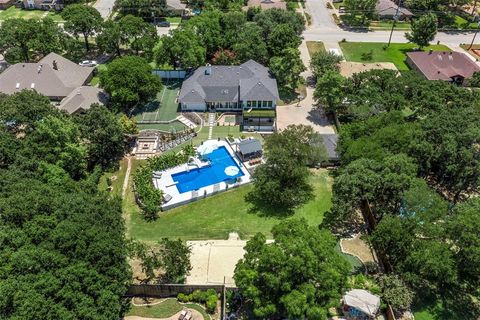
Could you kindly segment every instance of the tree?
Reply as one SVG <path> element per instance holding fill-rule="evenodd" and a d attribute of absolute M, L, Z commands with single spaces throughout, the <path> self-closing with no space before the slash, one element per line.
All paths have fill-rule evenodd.
<path fill-rule="evenodd" d="M 284 50 L 288 48 L 296 48 L 300 45 L 301 41 L 300 37 L 298 36 L 293 28 L 290 24 L 281 24 L 276 26 L 268 36 L 266 41 L 268 50 L 272 56 L 276 56 L 281 55 Z"/>
<path fill-rule="evenodd" d="M 294 91 L 298 87 L 301 78 L 300 74 L 305 70 L 305 68 L 301 59 L 299 50 L 296 48 L 287 48 L 281 52 L 280 56 L 276 56 L 271 59 L 269 65 L 270 69 L 274 74 L 279 85 L 282 89 L 286 89 L 289 91 Z"/>
<path fill-rule="evenodd" d="M 315 76 L 318 77 L 322 76 L 325 72 L 330 71 L 339 71 L 339 63 L 341 62 L 342 58 L 334 53 L 328 52 L 319 51 L 313 55 L 310 62 L 310 66 Z"/>
<path fill-rule="evenodd" d="M 290 25 L 299 37 L 305 29 L 305 21 L 302 15 L 296 12 L 273 8 L 274 9 L 265 10 L 261 11 L 253 17 L 253 21 L 261 28 L 264 39 L 267 39 L 268 37 L 278 26 L 283 24 Z"/>
<path fill-rule="evenodd" d="M 251 59 L 253 59 L 261 63 L 266 63 L 268 54 L 267 47 L 261 33 L 261 29 L 254 23 L 247 23 L 241 31 L 237 35 L 237 42 L 233 45 L 233 49 L 241 63 Z"/>
<path fill-rule="evenodd" d="M 101 32 L 96 36 L 96 42 L 100 50 L 107 53 L 114 54 L 118 56 L 122 55 L 121 51 L 121 47 L 124 43 L 124 37 L 121 30 L 120 23 L 112 20 L 105 21 Z"/>
<path fill-rule="evenodd" d="M 290 213 L 296 208 L 304 204 L 313 197 L 313 191 L 311 186 L 308 181 L 309 172 L 306 166 L 312 159 L 312 155 L 316 153 L 316 148 L 324 148 L 323 145 L 312 146 L 311 141 L 316 138 L 316 135 L 311 127 L 307 126 L 292 126 L 287 127 L 283 132 L 273 134 L 266 139 L 265 144 L 266 163 L 258 167 L 253 175 L 254 181 L 254 188 L 246 195 L 246 200 L 254 205 L 254 209 L 262 209 L 279 214 Z"/>
<path fill-rule="evenodd" d="M 18 49 L 21 55 L 21 59 L 25 62 L 30 62 L 30 50 L 32 46 L 32 37 L 35 33 L 35 27 L 38 22 L 36 20 L 32 20 L 32 21 L 20 18 L 16 19 L 8 19 L 2 22 L 0 29 L 0 47 L 2 51 L 7 50 L 11 50 Z"/>
<path fill-rule="evenodd" d="M 212 58 L 212 63 L 218 65 L 234 65 L 238 63 L 238 61 L 234 52 L 229 50 L 223 49 L 218 49 L 214 54 Z"/>
<path fill-rule="evenodd" d="M 161 246 L 160 253 L 162 261 L 162 268 L 164 272 L 163 276 L 163 280 L 169 283 L 184 283 L 187 275 L 188 275 L 192 268 L 190 260 L 191 248 L 186 245 L 181 239 L 171 240 L 164 237 L 160 243 Z"/>
<path fill-rule="evenodd" d="M 55 22 L 48 16 L 37 22 L 30 22 L 36 30 L 35 35 L 32 40 L 32 47 L 35 52 L 36 53 L 44 56 L 52 52 L 57 52 L 61 53 L 64 46 L 63 43 L 66 38 L 66 36 L 56 22 Z"/>
<path fill-rule="evenodd" d="M 128 46 L 135 51 L 136 55 L 138 55 L 140 51 L 143 51 L 147 57 L 151 57 L 153 49 L 158 40 L 158 37 L 156 29 L 152 24 L 144 22 L 141 18 L 130 15 L 128 15 L 121 18 L 118 22 L 120 27 L 120 31 L 123 37 L 123 44 Z"/>
<path fill-rule="evenodd" d="M 65 20 L 64 28 L 68 32 L 72 33 L 77 38 L 79 34 L 83 35 L 85 44 L 85 48 L 87 52 L 90 50 L 89 42 L 88 41 L 88 37 L 93 36 L 96 32 L 100 30 L 103 20 L 99 12 L 93 7 L 82 4 L 73 4 L 66 7 L 62 12 L 62 16 Z"/>
<path fill-rule="evenodd" d="M 119 119 L 122 130 L 125 134 L 133 135 L 137 134 L 139 130 L 137 125 L 136 120 L 134 117 L 130 118 L 127 115 L 123 114 L 122 114 Z"/>
<path fill-rule="evenodd" d="M 411 27 L 412 31 L 405 34 L 405 37 L 411 42 L 415 43 L 421 48 L 428 46 L 430 41 L 434 39 L 437 32 L 437 16 L 433 13 L 429 13 L 424 15 L 417 19 L 412 22 Z"/>
<path fill-rule="evenodd" d="M 265 235 L 258 234 L 248 241 L 245 248 L 246 253 L 243 259 L 239 261 L 235 269 L 234 278 L 247 307 L 251 309 L 256 318 L 273 319 L 281 318 L 296 319 L 325 319 L 327 315 L 327 307 L 337 305 L 344 288 L 349 270 L 348 264 L 335 250 L 336 240 L 328 231 L 309 226 L 305 220 L 290 219 L 280 223 L 272 229 L 274 242 L 267 245 Z"/>
<path fill-rule="evenodd" d="M 221 28 L 223 33 L 223 47 L 228 48 L 232 48 L 237 41 L 237 36 L 241 31 L 245 25 L 247 21 L 246 16 L 243 12 L 229 11 L 221 16 L 220 23 Z"/>
<path fill-rule="evenodd" d="M 205 12 L 200 15 L 195 16 L 183 23 L 181 28 L 186 31 L 190 31 L 199 42 L 206 50 L 206 55 L 210 58 L 213 54 L 222 44 L 222 32 L 220 23 L 221 13 L 217 11 L 212 11 L 208 12 Z"/>
<path fill-rule="evenodd" d="M 333 113 L 337 118 L 337 111 L 340 109 L 343 102 L 343 88 L 346 82 L 345 78 L 337 72 L 329 70 L 317 79 L 316 87 L 314 93 L 314 98 L 316 101 L 316 103 L 323 106 L 326 112 Z"/>
<path fill-rule="evenodd" d="M 146 102 L 155 96 L 161 90 L 162 85 L 159 77 L 152 74 L 152 69 L 145 59 L 137 56 L 125 56 L 114 60 L 109 64 L 108 69 L 100 73 L 100 84 L 111 97 L 111 101 L 118 109 L 122 109 L 128 111 L 137 104 Z"/>
<path fill-rule="evenodd" d="M 158 64 L 170 64 L 174 69 L 181 68 L 197 68 L 205 63 L 206 55 L 205 49 L 192 32 L 185 30 L 179 30 L 177 29 L 172 31 L 170 36 L 162 36 L 159 45 L 156 49 L 155 56 Z"/>
<path fill-rule="evenodd" d="M 81 128 L 82 136 L 86 139 L 89 167 L 92 168 L 99 164 L 104 169 L 108 169 L 117 164 L 118 160 L 122 158 L 126 149 L 123 128 L 118 118 L 104 106 L 100 105 L 92 105 L 86 113 L 79 116 L 78 121 Z"/>
<path fill-rule="evenodd" d="M 396 310 L 408 310 L 413 302 L 414 294 L 412 290 L 408 288 L 398 275 L 389 274 L 391 275 L 382 275 L 379 279 L 379 283 L 382 291 L 381 296 L 382 299 L 389 304 Z"/>
<path fill-rule="evenodd" d="M 143 18 L 147 21 L 154 22 L 156 17 L 160 17 L 165 16 L 168 12 L 166 4 L 166 0 L 120 0 L 116 2 L 116 7 L 119 9 L 119 13 L 121 16 L 130 15 Z"/>
<path fill-rule="evenodd" d="M 466 85 L 472 87 L 480 88 L 480 72 L 476 71 L 471 78 L 466 81 Z"/>
<path fill-rule="evenodd" d="M 344 3 L 348 13 L 351 17 L 355 19 L 356 15 L 361 14 L 361 19 L 360 24 L 365 25 L 367 18 L 371 18 L 375 12 L 375 8 L 377 1 L 375 0 L 346 0 Z"/>

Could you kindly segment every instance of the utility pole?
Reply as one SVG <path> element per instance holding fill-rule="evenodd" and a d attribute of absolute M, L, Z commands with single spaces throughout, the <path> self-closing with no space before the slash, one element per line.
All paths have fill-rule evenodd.
<path fill-rule="evenodd" d="M 401 0 L 400 0 L 397 6 L 396 11 L 396 12 L 393 18 L 394 20 L 392 24 L 392 26 L 387 46 L 388 48 L 391 42 L 392 37 L 395 25 L 399 15 L 400 6 L 401 4 Z"/>
<path fill-rule="evenodd" d="M 471 43 L 468 49 L 466 50 L 470 50 L 473 46 L 475 39 L 479 31 L 478 27 L 475 33 Z M 480 29 L 480 22 L 478 22 L 478 26 Z"/>

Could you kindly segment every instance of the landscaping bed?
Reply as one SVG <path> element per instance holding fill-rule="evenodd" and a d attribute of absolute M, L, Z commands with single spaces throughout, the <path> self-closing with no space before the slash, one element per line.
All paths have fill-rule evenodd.
<path fill-rule="evenodd" d="M 308 50 L 309 56 L 312 57 L 315 53 L 320 52 L 325 52 L 326 50 L 323 42 L 319 41 L 306 41 L 306 45 Z"/>

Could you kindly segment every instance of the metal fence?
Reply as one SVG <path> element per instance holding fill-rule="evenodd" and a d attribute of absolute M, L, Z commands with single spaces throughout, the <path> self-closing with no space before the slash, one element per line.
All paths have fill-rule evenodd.
<path fill-rule="evenodd" d="M 163 79 L 183 79 L 186 77 L 187 71 L 185 70 L 153 70 L 153 74 L 160 76 Z"/>

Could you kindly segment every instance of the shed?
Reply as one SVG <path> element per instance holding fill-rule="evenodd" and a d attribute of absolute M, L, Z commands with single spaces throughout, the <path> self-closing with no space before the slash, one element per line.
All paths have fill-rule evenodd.
<path fill-rule="evenodd" d="M 380 307 L 380 298 L 366 290 L 360 289 L 352 289 L 346 293 L 343 297 L 343 310 L 347 318 L 352 319 L 365 320 L 374 319 Z"/>
<path fill-rule="evenodd" d="M 242 161 L 246 161 L 251 159 L 254 158 L 260 157 L 262 154 L 262 146 L 259 140 L 255 139 L 248 139 L 240 142 L 237 146 L 237 150 L 238 154 L 242 160 Z"/>
<path fill-rule="evenodd" d="M 335 164 L 340 160 L 340 156 L 337 151 L 338 138 L 338 134 L 322 134 L 323 142 L 324 145 L 327 153 L 328 159 L 328 163 L 331 164 Z"/>

